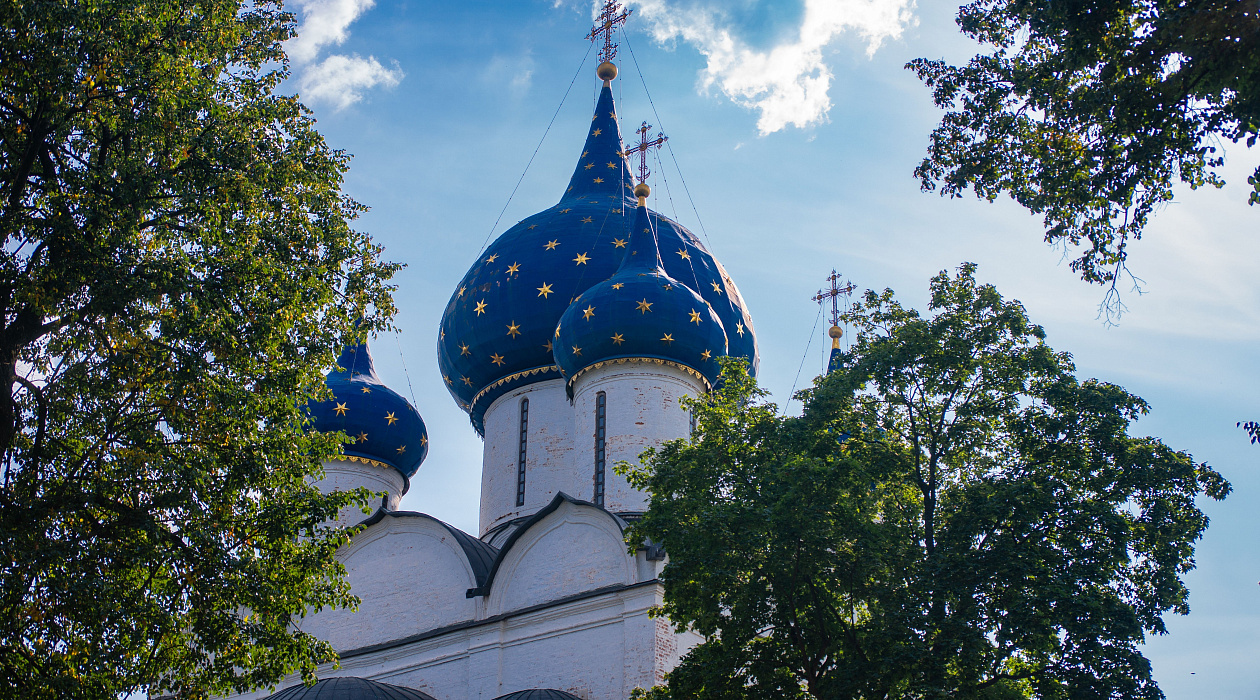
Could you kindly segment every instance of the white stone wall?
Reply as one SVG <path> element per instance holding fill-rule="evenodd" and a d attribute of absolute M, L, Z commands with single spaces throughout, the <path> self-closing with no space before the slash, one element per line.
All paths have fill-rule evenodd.
<path fill-rule="evenodd" d="M 561 491 L 572 494 L 573 411 L 567 398 L 564 379 L 555 379 L 529 385 L 503 395 L 491 404 L 484 416 L 485 440 L 484 439 L 479 535 L 483 535 L 498 524 L 534 513 L 547 504 Z M 529 416 L 527 433 L 525 505 L 516 507 L 520 412 L 521 398 L 529 397 Z"/>
<path fill-rule="evenodd" d="M 322 668 L 318 676 L 356 676 L 421 690 L 440 700 L 489 700 L 508 693 L 531 688 L 551 688 L 569 692 L 585 700 L 626 700 L 635 687 L 649 687 L 659 682 L 658 651 L 666 653 L 660 639 L 660 624 L 648 615 L 650 609 L 662 602 L 659 583 L 588 598 L 515 616 L 488 624 L 457 630 L 440 636 L 341 660 L 340 669 Z"/>
<path fill-rule="evenodd" d="M 346 650 L 382 643 L 475 618 L 478 610 L 478 601 L 466 597 L 466 591 L 477 585 L 467 560 L 452 534 L 435 519 L 417 514 L 412 516 L 387 516 L 357 535 L 352 543 L 339 552 L 354 594 L 362 601 L 357 611 L 342 609 L 324 610 L 301 621 L 302 629 L 332 643 L 335 649 Z"/>
<path fill-rule="evenodd" d="M 639 361 L 605 366 L 581 375 L 574 389 L 575 459 L 578 473 L 573 485 L 578 490 L 565 492 L 584 500 L 594 500 L 596 396 L 601 391 L 606 394 L 607 418 L 605 453 L 605 508 L 614 512 L 639 512 L 647 510 L 646 495 L 631 488 L 624 478 L 613 472 L 613 467 L 621 460 L 637 464 L 643 451 L 665 441 L 690 436 L 690 415 L 682 409 L 679 401 L 684 394 L 698 398 L 704 391 L 699 379 L 678 368 L 649 361 Z"/>
<path fill-rule="evenodd" d="M 486 615 L 496 615 L 606 587 L 631 585 L 639 582 L 634 558 L 628 555 L 619 523 L 607 513 L 591 507 L 562 502 L 556 510 L 521 534 L 504 552 L 486 601 Z M 653 573 L 647 580 L 656 578 Z"/>
<path fill-rule="evenodd" d="M 349 491 L 362 486 L 372 493 L 385 492 L 384 504 L 386 508 L 392 510 L 397 508 L 406 486 L 406 480 L 396 469 L 386 466 L 378 466 L 370 464 L 339 459 L 325 462 L 323 478 L 314 483 L 323 494 L 335 491 Z M 358 507 L 345 507 L 340 510 L 336 522 L 341 525 L 347 527 L 357 524 L 368 518 L 378 508 L 382 506 L 382 498 L 374 497 L 368 503 L 369 512 L 365 514 Z"/>
<path fill-rule="evenodd" d="M 694 635 L 675 632 L 666 622 L 650 618 L 649 611 L 662 602 L 663 591 L 657 579 L 663 562 L 647 560 L 644 551 L 629 553 L 622 539 L 620 523 L 605 511 L 564 501 L 519 536 L 505 553 L 486 596 L 465 597 L 474 576 L 451 532 L 434 519 L 418 514 L 388 514 L 361 533 L 340 555 L 346 565 L 353 592 L 364 599 L 358 611 L 323 611 L 300 622 L 302 629 L 330 640 L 343 655 L 338 668 L 320 667 L 318 677 L 355 676 L 422 690 L 440 700 L 486 700 L 527 688 L 555 688 L 588 700 L 626 700 L 633 688 L 654 686 L 696 640 Z M 242 697 L 259 698 L 270 694 L 264 691 Z M 290 677 L 281 688 L 301 681 Z"/>

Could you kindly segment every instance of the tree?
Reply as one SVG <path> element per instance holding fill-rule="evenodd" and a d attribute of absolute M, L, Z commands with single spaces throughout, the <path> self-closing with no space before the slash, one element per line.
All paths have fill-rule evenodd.
<path fill-rule="evenodd" d="M 1241 427 L 1248 433 L 1251 444 L 1260 444 L 1260 422 L 1253 421 L 1249 421 L 1245 423 L 1239 421 L 1235 427 Z"/>
<path fill-rule="evenodd" d="M 931 136 L 928 155 L 915 170 L 923 188 L 956 198 L 969 189 L 990 202 L 1004 192 L 1044 220 L 1047 242 L 1085 248 L 1071 264 L 1084 280 L 1109 285 L 1105 307 L 1115 313 L 1122 309 L 1115 288 L 1125 269 L 1128 241 L 1139 238 L 1152 212 L 1172 199 L 1174 184 L 1223 186 L 1217 170 L 1224 161 L 1216 146 L 1224 139 L 1254 145 L 1260 130 L 1260 8 L 1251 0 L 1072 0 L 1050 3 L 1027 0 L 975 0 L 960 9 L 957 20 L 962 32 L 992 49 L 957 67 L 942 60 L 917 59 L 907 64 L 932 90 L 937 106 L 949 110 Z M 1260 166 L 1248 180 L 1254 187 L 1249 203 L 1260 203 Z"/>
<path fill-rule="evenodd" d="M 1195 498 L 1225 498 L 1231 487 L 1217 472 L 1153 438 L 1128 436 L 1130 422 L 1149 409 L 1142 400 L 1105 381 L 1078 381 L 1069 355 L 1051 349 L 1019 303 L 1004 300 L 992 286 L 978 285 L 968 264 L 955 277 L 942 273 L 931 281 L 930 317 L 900 306 L 891 292 L 869 293 L 846 314 L 858 337 L 837 368 L 803 394 L 803 416 L 781 418 L 740 365 L 727 364 L 720 389 L 690 405 L 697 417 L 696 433 L 645 454 L 643 465 L 621 467 L 650 497 L 649 512 L 631 530 L 631 541 L 661 543 L 668 554 L 662 615 L 705 636 L 661 686 L 641 695 L 662 698 L 1162 698 L 1138 646 L 1146 635 L 1164 633 L 1164 614 L 1189 612 L 1182 576 L 1193 567 L 1194 545 L 1209 524 Z"/>
<path fill-rule="evenodd" d="M 368 237 L 349 226 L 362 207 L 339 191 L 348 156 L 327 147 L 301 103 L 274 91 L 287 72 L 281 42 L 292 34 L 293 20 L 272 0 L 104 0 L 97 2 L 12 0 L 0 13 L 0 349 L 0 695 L 32 698 L 113 698 L 136 691 L 194 697 L 252 688 L 334 658 L 330 647 L 293 627 L 305 610 L 354 602 L 333 553 L 347 535 L 321 526 L 341 505 L 365 499 L 364 493 L 321 496 L 309 483 L 341 438 L 304 433 L 302 406 L 322 388 L 321 372 L 334 364 L 336 348 L 386 323 L 393 310 L 386 281 L 394 271 Z"/>

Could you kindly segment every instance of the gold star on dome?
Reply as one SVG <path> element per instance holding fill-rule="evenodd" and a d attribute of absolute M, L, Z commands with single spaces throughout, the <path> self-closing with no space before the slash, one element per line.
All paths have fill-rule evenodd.
<path fill-rule="evenodd" d="M 581 356 L 581 348 L 577 346 L 572 346 L 572 351 L 575 356 Z"/>
<path fill-rule="evenodd" d="M 586 164 L 583 168 L 588 170 L 593 168 L 594 166 L 594 164 L 592 163 L 590 164 Z"/>
<path fill-rule="evenodd" d="M 543 346 L 547 352 L 552 352 L 553 348 L 552 342 L 549 339 Z"/>
<path fill-rule="evenodd" d="M 428 440 L 427 436 L 422 436 L 420 443 L 422 447 L 426 446 L 428 444 Z"/>
<path fill-rule="evenodd" d="M 444 374 L 443 377 L 445 383 L 449 385 L 452 383 L 450 377 L 449 379 L 449 375 Z"/>
<path fill-rule="evenodd" d="M 666 343 L 671 345 L 674 340 L 672 337 L 672 334 L 666 333 L 660 340 Z"/>
<path fill-rule="evenodd" d="M 444 329 L 440 329 L 440 340 L 444 340 L 445 334 L 445 333 Z"/>
<path fill-rule="evenodd" d="M 611 285 L 613 289 L 618 290 L 624 287 L 624 283 L 619 282 Z"/>
<path fill-rule="evenodd" d="M 588 305 L 588 307 L 583 311 L 584 319 L 589 320 L 594 314 L 594 308 L 592 305 Z"/>
<path fill-rule="evenodd" d="M 528 228 L 528 230 L 532 230 L 538 226 L 535 224 L 531 224 Z"/>
<path fill-rule="evenodd" d="M 603 178 L 599 177 L 595 177 L 592 181 L 596 184 L 599 184 L 603 182 Z"/>
<path fill-rule="evenodd" d="M 519 263 L 515 262 L 507 268 L 507 274 L 519 273 Z"/>
<path fill-rule="evenodd" d="M 742 337 L 744 334 L 744 327 L 742 323 L 743 322 L 737 322 L 737 330 L 738 334 Z"/>
<path fill-rule="evenodd" d="M 672 286 L 671 284 L 664 284 L 666 285 L 662 285 L 662 288 L 667 291 L 671 291 L 673 287 Z"/>
<path fill-rule="evenodd" d="M 491 263 L 495 262 L 498 256 L 497 254 L 493 254 L 487 258 L 485 262 Z"/>
<path fill-rule="evenodd" d="M 704 360 L 709 360 L 711 356 L 711 352 L 709 350 L 705 350 L 702 354 L 701 352 L 701 358 Z"/>
<path fill-rule="evenodd" d="M 559 339 L 560 331 L 560 326 L 558 323 L 556 328 L 554 336 Z"/>
<path fill-rule="evenodd" d="M 581 265 L 586 264 L 590 257 L 585 253 L 580 253 L 574 260 L 576 264 Z"/>
<path fill-rule="evenodd" d="M 461 286 L 458 291 L 457 297 L 462 297 L 463 293 L 465 292 L 466 288 L 465 286 Z"/>
<path fill-rule="evenodd" d="M 614 334 L 611 338 L 612 342 L 616 345 L 621 345 L 624 341 L 623 335 L 618 333 L 619 334 Z"/>
<path fill-rule="evenodd" d="M 544 299 L 548 298 L 550 293 L 552 293 L 552 285 L 544 283 L 542 287 L 536 288 L 539 292 L 538 296 L 544 297 Z"/>
<path fill-rule="evenodd" d="M 615 208 L 610 211 L 615 214 L 621 214 L 623 210 L 619 208 Z"/>
<path fill-rule="evenodd" d="M 614 112 L 610 112 L 609 115 L 609 117 L 615 120 L 617 117 L 616 113 Z"/>
<path fill-rule="evenodd" d="M 401 455 L 405 453 L 406 449 L 406 445 L 402 445 L 396 449 L 396 452 Z"/>
<path fill-rule="evenodd" d="M 387 421 L 387 425 L 392 425 L 398 421 L 394 412 L 390 412 L 386 414 L 385 418 Z"/>
<path fill-rule="evenodd" d="M 651 233 L 651 231 L 650 227 L 645 227 L 643 230 L 644 233 Z"/>
<path fill-rule="evenodd" d="M 602 129 L 596 128 L 592 133 L 593 136 L 597 137 L 601 135 L 602 131 Z"/>
<path fill-rule="evenodd" d="M 624 248 L 628 242 L 619 238 L 612 241 L 613 245 L 617 248 Z"/>
<path fill-rule="evenodd" d="M 471 380 L 466 376 L 465 375 L 462 379 L 463 383 L 464 383 L 468 386 L 473 386 L 473 384 Z"/>
<path fill-rule="evenodd" d="M 568 214 L 571 210 L 571 208 L 566 208 L 562 210 L 561 209 L 559 213 L 564 214 Z"/>
<path fill-rule="evenodd" d="M 498 366 L 505 364 L 504 357 L 496 353 L 491 355 L 491 359 L 492 363 Z"/>
<path fill-rule="evenodd" d="M 478 316 L 485 312 L 487 305 L 483 300 L 476 302 L 475 311 Z"/>
<path fill-rule="evenodd" d="M 345 403 L 336 403 L 334 410 L 335 414 L 342 416 L 346 415 L 347 411 L 347 407 Z"/>
<path fill-rule="evenodd" d="M 513 321 L 507 325 L 507 334 L 514 338 L 520 334 L 519 325 Z"/>
<path fill-rule="evenodd" d="M 582 155 L 581 154 L 581 158 L 586 158 L 589 152 L 589 151 L 584 151 Z"/>
<path fill-rule="evenodd" d="M 369 394 L 371 393 L 371 389 L 365 386 L 361 388 L 361 392 L 365 394 Z"/>
<path fill-rule="evenodd" d="M 700 313 L 693 309 L 689 313 L 690 317 L 689 321 L 697 324 L 698 326 L 701 322 Z"/>
<path fill-rule="evenodd" d="M 357 442 L 366 442 L 368 439 L 368 434 L 365 432 L 361 432 L 357 437 Z"/>
<path fill-rule="evenodd" d="M 470 355 L 470 346 L 466 344 L 460 344 L 459 347 L 461 356 L 465 356 Z"/>
<path fill-rule="evenodd" d="M 690 258 L 689 253 L 685 249 L 681 249 L 676 251 L 680 258 L 684 260 L 689 260 Z"/>
<path fill-rule="evenodd" d="M 651 307 L 654 303 L 648 302 L 645 298 L 637 303 L 637 310 L 644 314 L 651 311 Z"/>
<path fill-rule="evenodd" d="M 544 246 L 545 250 L 554 250 L 559 244 L 558 238 L 547 242 Z"/>
<path fill-rule="evenodd" d="M 610 169 L 616 169 L 617 165 L 613 162 L 609 162 L 608 164 L 607 162 L 607 167 Z"/>
<path fill-rule="evenodd" d="M 581 219 L 581 223 L 592 223 L 593 220 L 591 216 L 588 216 Z"/>
<path fill-rule="evenodd" d="M 720 286 L 716 282 L 712 282 L 710 283 L 714 291 L 720 295 L 722 294 L 722 290 Z"/>

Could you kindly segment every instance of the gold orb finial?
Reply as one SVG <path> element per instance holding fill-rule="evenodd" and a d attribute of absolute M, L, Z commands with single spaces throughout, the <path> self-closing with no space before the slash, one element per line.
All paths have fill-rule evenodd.
<path fill-rule="evenodd" d="M 609 61 L 604 61 L 597 66 L 597 76 L 607 84 L 609 82 L 617 77 L 618 70 L 615 64 Z"/>
<path fill-rule="evenodd" d="M 641 182 L 634 187 L 633 194 L 639 199 L 639 206 L 645 206 L 646 204 L 645 199 L 651 194 L 651 189 L 648 184 Z"/>
<path fill-rule="evenodd" d="M 829 328 L 828 333 L 829 337 L 832 338 L 832 345 L 833 349 L 838 349 L 840 346 L 840 339 L 843 334 L 843 330 L 838 326 L 834 325 Z"/>

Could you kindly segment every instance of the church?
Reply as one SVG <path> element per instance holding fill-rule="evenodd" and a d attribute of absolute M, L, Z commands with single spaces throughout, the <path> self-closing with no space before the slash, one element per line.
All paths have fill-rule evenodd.
<path fill-rule="evenodd" d="M 313 688 L 289 678 L 273 696 L 276 700 L 386 698 L 453 700 L 626 700 L 635 688 L 657 685 L 700 638 L 648 613 L 663 600 L 659 575 L 668 554 L 649 542 L 629 548 L 622 531 L 647 508 L 647 498 L 612 469 L 619 461 L 637 462 L 644 449 L 690 435 L 693 425 L 679 399 L 704 395 L 718 379 L 720 356 L 745 358 L 755 373 L 759 354 L 752 322 L 733 280 L 689 230 L 650 208 L 645 153 L 664 139 L 649 140 L 645 124 L 638 145 L 623 144 L 612 86 L 617 76 L 613 31 L 628 15 L 610 0 L 590 38 L 604 42 L 597 74 L 603 85 L 571 178 L 554 206 L 519 221 L 482 252 L 452 292 L 437 333 L 438 371 L 484 444 L 478 532 L 469 534 L 425 514 L 397 509 L 428 452 L 429 437 L 418 409 L 378 379 L 367 346 L 347 348 L 327 381 L 335 398 L 311 408 L 315 430 L 343 432 L 352 439 L 340 458 L 326 463 L 322 490 L 361 488 L 386 494 L 374 515 L 347 508 L 339 521 L 364 527 L 339 554 L 361 606 L 356 610 L 326 610 L 300 621 L 301 630 L 330 641 L 340 655 L 339 668 L 323 667 Z"/>

